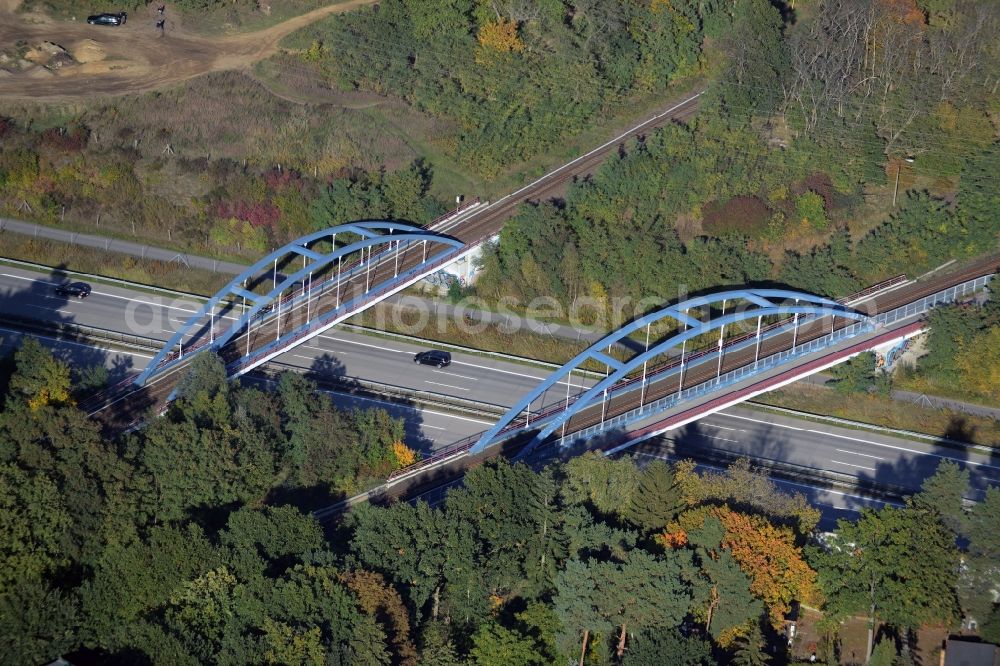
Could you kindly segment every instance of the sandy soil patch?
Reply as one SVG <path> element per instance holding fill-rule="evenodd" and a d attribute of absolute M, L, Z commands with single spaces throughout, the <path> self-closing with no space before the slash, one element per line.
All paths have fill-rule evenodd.
<path fill-rule="evenodd" d="M 20 0 L 0 0 L 0 44 L 12 44 L 19 40 L 34 44 L 49 42 L 82 47 L 83 65 L 61 68 L 55 77 L 45 69 L 43 74 L 34 74 L 36 68 L 4 77 L 0 82 L 0 98 L 38 101 L 69 101 L 87 98 L 142 92 L 170 85 L 213 71 L 249 69 L 255 63 L 274 54 L 281 39 L 296 30 L 333 13 L 349 11 L 361 6 L 372 4 L 377 0 L 348 0 L 323 7 L 257 32 L 221 37 L 202 37 L 186 33 L 181 25 L 168 23 L 168 29 L 163 32 L 155 28 L 153 21 L 134 15 L 124 27 L 92 26 L 80 21 L 38 21 L 11 12 Z"/>
<path fill-rule="evenodd" d="M 105 59 L 107 54 L 103 46 L 98 42 L 92 39 L 85 39 L 73 44 L 69 49 L 70 53 L 77 62 L 82 63 L 86 63 L 97 62 Z"/>

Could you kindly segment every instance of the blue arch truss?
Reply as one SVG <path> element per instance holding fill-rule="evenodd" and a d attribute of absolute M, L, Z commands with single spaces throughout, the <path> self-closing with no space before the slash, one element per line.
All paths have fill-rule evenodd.
<path fill-rule="evenodd" d="M 757 342 L 761 339 L 761 320 L 774 316 L 792 317 L 794 323 L 780 328 L 786 332 L 790 326 L 797 326 L 800 317 L 842 317 L 869 324 L 868 316 L 829 299 L 796 291 L 769 289 L 728 291 L 690 299 L 641 317 L 603 338 L 562 366 L 518 402 L 492 428 L 485 432 L 471 449 L 469 454 L 477 454 L 489 446 L 527 428 L 514 428 L 515 421 L 553 386 L 579 369 L 588 361 L 595 361 L 609 368 L 609 374 L 570 402 L 567 395 L 566 405 L 552 411 L 548 417 L 531 422 L 530 428 L 542 427 L 520 455 L 524 456 L 575 415 L 607 398 L 617 384 L 652 360 L 678 348 L 682 349 L 680 367 L 683 374 L 685 348 L 688 341 L 715 330 L 720 330 L 720 348 L 725 327 L 744 321 L 757 320 Z M 683 331 L 669 337 L 626 361 L 615 359 L 604 351 L 633 333 L 663 320 L 673 320 L 683 327 Z M 736 311 L 703 321 L 688 315 L 691 310 L 719 305 L 736 305 Z"/>
<path fill-rule="evenodd" d="M 194 353 L 209 349 L 218 351 L 243 330 L 271 316 L 281 316 L 282 294 L 309 280 L 310 292 L 308 298 L 313 298 L 311 277 L 336 263 L 342 267 L 344 258 L 360 252 L 361 261 L 349 265 L 347 271 L 341 274 L 338 269 L 337 282 L 341 283 L 377 262 L 389 258 L 416 243 L 424 244 L 423 260 L 417 267 L 374 287 L 381 292 L 420 273 L 419 267 L 439 265 L 458 256 L 465 246 L 459 240 L 402 223 L 376 220 L 357 222 L 336 226 L 304 236 L 272 252 L 235 277 L 189 318 L 136 378 L 135 383 L 142 387 L 152 377 L 172 368 Z M 241 317 L 215 332 L 216 309 L 223 304 L 234 303 L 241 298 L 245 306 Z M 272 289 L 267 294 L 259 294 L 245 288 L 256 279 L 273 273 Z M 279 281 L 278 269 L 281 263 L 298 257 L 302 258 L 302 267 Z M 311 249 L 310 245 L 322 240 L 329 240 L 333 251 L 322 253 Z M 350 234 L 351 242 L 337 247 L 336 234 Z M 426 250 L 428 242 L 444 247 L 429 257 Z M 184 349 L 183 341 L 200 335 L 201 339 Z M 209 320 L 206 340 L 206 315 Z M 286 335 L 282 340 L 296 336 Z"/>

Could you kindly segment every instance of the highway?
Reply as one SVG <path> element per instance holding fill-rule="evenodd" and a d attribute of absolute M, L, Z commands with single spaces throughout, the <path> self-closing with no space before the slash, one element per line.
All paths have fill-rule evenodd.
<path fill-rule="evenodd" d="M 671 433 L 666 437 L 681 455 L 693 454 L 702 449 L 712 449 L 752 458 L 785 462 L 797 465 L 851 476 L 861 481 L 896 486 L 912 491 L 918 490 L 923 480 L 932 475 L 942 460 L 952 460 L 969 471 L 971 484 L 969 499 L 980 500 L 987 485 L 1000 485 L 1000 454 L 992 454 L 930 442 L 907 439 L 883 433 L 849 428 L 829 423 L 806 420 L 770 411 L 735 407 L 711 415 Z M 635 447 L 634 453 L 657 453 L 662 447 L 662 442 L 655 440 Z"/>
<path fill-rule="evenodd" d="M 625 450 L 621 455 L 634 456 L 640 465 L 655 459 L 674 461 L 687 458 L 699 461 L 699 469 L 722 469 L 718 464 L 705 460 L 746 456 L 765 468 L 772 461 L 802 468 L 802 472 L 821 477 L 835 476 L 839 482 L 857 484 L 862 487 L 875 485 L 904 495 L 919 490 L 925 479 L 934 474 L 941 461 L 950 459 L 970 473 L 970 491 L 965 498 L 980 501 L 987 486 L 1000 486 L 1000 453 L 985 453 L 975 449 L 947 445 L 928 440 L 916 440 L 867 429 L 855 429 L 816 419 L 807 419 L 763 409 L 731 407 L 680 429 Z M 882 506 L 885 502 L 871 497 L 862 490 L 777 478 L 773 481 L 786 492 L 801 493 L 822 512 L 821 529 L 834 529 L 837 518 L 853 518 L 861 508 Z M 440 494 L 434 490 L 418 496 L 434 501 Z M 402 490 L 410 496 L 412 487 L 421 488 L 419 484 Z M 394 489 L 389 492 L 394 496 L 400 492 Z"/>
<path fill-rule="evenodd" d="M 312 369 L 318 378 L 332 379 L 338 377 L 361 379 L 448 398 L 460 398 L 507 408 L 549 374 L 545 368 L 473 354 L 454 352 L 452 366 L 442 369 L 413 364 L 413 355 L 427 347 L 405 342 L 358 334 L 335 328 L 278 357 L 275 362 L 299 368 Z M 192 300 L 95 283 L 91 295 L 82 301 L 56 296 L 52 288 L 65 278 L 0 265 L 0 349 L 8 348 L 20 334 L 2 323 L 3 315 L 10 314 L 52 322 L 62 322 L 88 326 L 165 341 L 200 304 Z M 42 340 L 57 351 L 59 357 L 81 366 L 103 363 L 112 370 L 112 380 L 123 378 L 128 371 L 143 369 L 152 357 L 152 353 L 141 351 L 128 353 L 103 349 L 77 343 Z M 446 431 L 454 441 L 486 429 L 493 422 L 467 417 L 431 415 L 426 431 L 418 434 L 421 440 L 439 446 L 449 443 L 444 436 Z M 575 375 L 569 389 L 575 393 L 590 382 Z M 565 396 L 566 382 L 551 390 L 559 396 Z M 450 424 L 447 430 L 442 430 L 442 418 Z"/>
<path fill-rule="evenodd" d="M 494 423 L 486 417 L 466 414 L 456 414 L 429 407 L 411 406 L 369 397 L 328 392 L 335 404 L 343 408 L 365 408 L 378 407 L 386 410 L 394 417 L 403 419 L 406 429 L 407 444 L 425 452 L 450 444 L 459 439 L 480 433 Z M 141 352 L 127 352 L 35 335 L 42 343 L 53 351 L 56 357 L 64 360 L 78 368 L 101 364 L 112 370 L 112 377 L 120 376 L 122 370 L 140 369 L 153 355 Z M 0 324 L 0 358 L 19 345 L 24 333 Z"/>
<path fill-rule="evenodd" d="M 916 490 L 942 459 L 951 459 L 968 468 L 974 485 L 969 499 L 978 499 L 986 483 L 1000 484 L 1000 459 L 995 456 L 815 422 L 744 408 L 729 408 L 670 434 L 668 441 L 652 440 L 634 449 L 638 457 L 664 456 L 665 446 L 676 447 L 679 455 L 697 455 L 699 450 L 712 450 L 784 462 L 849 475 L 859 480 Z M 546 376 L 546 370 L 475 355 L 454 353 L 452 366 L 442 370 L 412 364 L 411 357 L 421 346 L 333 330 L 277 358 L 279 363 L 320 370 L 320 376 L 340 375 L 507 406 Z M 3 266 L 0 270 L 0 318 L 5 313 L 137 333 L 162 340 L 196 307 L 195 302 L 96 283 L 89 299 L 71 302 L 52 293 L 52 276 Z M 493 423 L 489 417 L 453 414 L 435 408 L 417 408 L 369 398 L 333 395 L 340 406 L 381 406 L 406 422 L 408 441 L 423 451 L 430 451 L 483 431 Z M 142 368 L 152 354 L 118 352 L 77 343 L 44 340 L 60 357 L 82 366 L 101 362 L 119 371 Z M 824 507 L 835 517 L 873 502 L 860 496 L 833 490 L 825 490 L 785 483 Z M 0 323 L 0 350 L 6 351 L 21 335 Z M 157 331 L 152 322 L 163 322 Z"/>

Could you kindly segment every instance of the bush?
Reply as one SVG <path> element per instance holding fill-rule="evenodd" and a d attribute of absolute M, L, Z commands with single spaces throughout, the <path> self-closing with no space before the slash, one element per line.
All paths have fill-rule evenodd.
<path fill-rule="evenodd" d="M 827 229 L 829 225 L 829 220 L 826 214 L 826 206 L 823 197 L 813 191 L 809 191 L 796 198 L 796 216 L 803 224 L 820 231 Z"/>

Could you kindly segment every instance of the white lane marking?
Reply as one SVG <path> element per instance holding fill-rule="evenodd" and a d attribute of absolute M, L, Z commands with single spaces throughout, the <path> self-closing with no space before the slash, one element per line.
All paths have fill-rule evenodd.
<path fill-rule="evenodd" d="M 456 365 L 462 365 L 484 370 L 532 379 L 540 383 L 547 378 L 512 371 L 503 369 L 490 367 L 463 361 L 452 361 Z M 559 380 L 555 384 L 565 386 L 568 384 L 570 388 L 585 389 L 590 387 L 584 384 L 567 382 L 566 380 Z"/>
<path fill-rule="evenodd" d="M 530 379 L 540 382 L 546 378 L 499 368 L 494 368 L 464 361 L 453 361 L 457 365 L 463 365 L 496 373 L 506 374 Z M 130 298 L 105 292 L 94 291 L 91 293 L 133 302 L 146 304 L 152 307 L 159 307 L 179 310 L 189 314 L 194 314 L 198 309 L 190 309 L 152 302 L 141 299 Z M 344 343 L 358 345 L 395 353 L 409 354 L 413 352 L 398 349 L 325 335 L 320 335 L 315 339 L 324 338 Z M 47 284 L 54 284 L 46 281 L 3 273 L 0 276 L 4 276 L 22 280 Z M 570 388 L 586 389 L 588 385 L 569 382 Z M 237 317 L 218 315 L 219 319 L 237 320 Z M 565 386 L 568 382 L 560 379 L 556 384 Z M 187 320 L 176 320 L 182 324 Z"/>
<path fill-rule="evenodd" d="M 837 448 L 839 449 L 834 449 L 838 452 L 861 456 L 878 460 L 884 460 L 884 458 L 882 457 L 872 455 L 853 451 L 841 449 Z"/>
<path fill-rule="evenodd" d="M 709 435 L 702 435 L 705 437 L 709 438 L 709 439 L 725 441 L 730 442 L 739 443 L 739 440 L 730 439 L 722 437 L 720 437 Z"/>
<path fill-rule="evenodd" d="M 736 415 L 720 411 L 718 414 L 731 418 L 750 421 L 776 427 L 780 427 L 799 431 L 803 431 L 807 429 L 776 423 L 771 421 L 761 420 L 743 416 Z"/>
<path fill-rule="evenodd" d="M 294 357 L 303 359 L 311 361 L 315 361 L 317 357 L 311 356 L 307 356 L 303 355 L 293 354 L 292 356 Z"/>
<path fill-rule="evenodd" d="M 446 427 L 434 426 L 425 423 L 420 425 L 421 430 L 422 429 L 427 428 L 438 430 L 446 430 Z"/>
<path fill-rule="evenodd" d="M 135 356 L 150 359 L 154 356 L 133 352 L 120 351 L 107 347 L 102 347 L 91 344 L 90 345 L 71 341 L 58 339 L 48 336 L 31 333 L 26 333 L 13 329 L 0 327 L 1 330 L 18 335 L 29 335 L 32 337 L 49 340 L 59 345 L 69 345 L 83 347 L 89 349 L 94 349 L 118 355 L 129 356 Z"/>
<path fill-rule="evenodd" d="M 408 354 L 412 353 L 402 350 L 394 349 L 374 344 L 350 340 L 327 335 L 320 335 L 316 338 L 324 338 L 338 342 L 342 342 L 385 351 Z"/>
<path fill-rule="evenodd" d="M 1000 470 L 1000 467 L 984 463 L 960 459 L 955 457 L 942 455 L 929 452 L 924 452 L 904 447 L 851 437 L 843 435 L 810 429 L 806 431 L 816 434 L 848 440 L 868 444 L 875 446 L 907 452 L 917 455 L 929 456 L 941 459 L 951 460 L 961 465 L 963 464 Z"/>
<path fill-rule="evenodd" d="M 718 413 L 731 418 L 746 420 L 764 424 L 775 427 L 808 432 L 824 436 L 837 438 L 910 453 L 918 455 L 950 460 L 955 463 L 1000 470 L 1000 467 L 986 463 L 965 460 L 955 457 L 942 455 L 930 452 L 925 452 L 904 447 L 828 432 L 812 429 L 800 428 L 770 421 L 765 421 L 727 413 L 721 412 Z"/>
<path fill-rule="evenodd" d="M 708 423 L 700 422 L 701 425 L 715 428 L 720 429 L 733 431 L 740 432 L 745 432 L 745 429 L 740 429 Z"/>
<path fill-rule="evenodd" d="M 877 470 L 874 468 L 844 462 L 831 459 L 831 463 L 842 465 L 874 472 Z"/>
<path fill-rule="evenodd" d="M 453 365 L 459 365 L 471 367 L 496 373 L 506 374 L 531 379 L 539 382 L 544 381 L 545 377 L 542 377 L 500 368 L 495 368 L 465 361 L 453 360 Z M 367 347 L 395 353 L 407 354 L 409 355 L 414 352 L 379 345 L 325 335 L 319 337 L 339 342 Z M 586 385 L 577 383 L 570 383 L 570 388 L 588 388 Z M 557 384 L 565 386 L 568 383 L 564 380 L 560 380 Z"/>
<path fill-rule="evenodd" d="M 123 296 L 107 292 L 97 291 L 91 291 L 91 295 L 98 295 L 138 303 L 145 304 L 155 308 L 163 308 L 177 310 L 191 314 L 197 313 L 197 308 L 191 309 L 160 303 L 156 303 L 146 300 Z M 54 287 L 56 283 L 47 281 L 4 273 L 0 273 L 0 276 L 49 285 Z M 233 317 L 219 315 L 219 318 L 234 319 Z"/>
<path fill-rule="evenodd" d="M 60 309 L 37 304 L 29 303 L 27 307 L 39 309 L 48 312 L 71 315 L 75 316 L 77 313 L 70 311 L 64 311 Z"/>
<path fill-rule="evenodd" d="M 468 391 L 471 389 L 467 388 L 459 387 L 451 385 L 444 384 L 427 380 L 425 380 L 425 383 L 448 388 L 456 390 Z"/>
<path fill-rule="evenodd" d="M 348 397 L 352 400 L 366 401 L 398 408 L 413 409 L 418 412 L 464 421 L 491 426 L 496 422 L 478 419 L 427 409 L 414 408 L 405 406 L 389 401 L 363 396 L 345 396 L 332 391 L 322 391 L 335 397 Z"/>
<path fill-rule="evenodd" d="M 479 379 L 475 377 L 465 376 L 461 375 L 440 370 L 434 370 L 435 373 L 440 374 L 448 375 L 448 376 L 466 379 L 475 381 Z"/>

